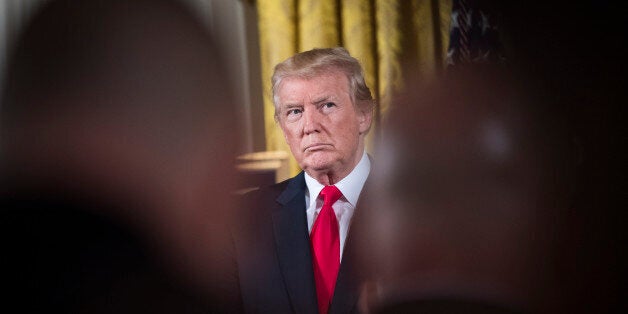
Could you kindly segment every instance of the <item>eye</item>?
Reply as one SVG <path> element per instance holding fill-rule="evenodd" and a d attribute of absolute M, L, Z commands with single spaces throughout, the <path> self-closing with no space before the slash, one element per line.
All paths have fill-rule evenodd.
<path fill-rule="evenodd" d="M 286 118 L 286 121 L 295 121 L 299 119 L 303 112 L 303 108 L 295 107 L 291 107 L 293 108 L 287 108 L 287 109 L 284 114 Z"/>
<path fill-rule="evenodd" d="M 287 111 L 286 115 L 290 116 L 291 115 L 296 115 L 301 113 L 302 111 L 301 109 L 295 108 L 293 109 L 291 109 Z"/>
<path fill-rule="evenodd" d="M 324 102 L 318 107 L 321 112 L 325 114 L 330 114 L 334 112 L 335 112 L 338 107 L 336 103 L 334 102 Z"/>

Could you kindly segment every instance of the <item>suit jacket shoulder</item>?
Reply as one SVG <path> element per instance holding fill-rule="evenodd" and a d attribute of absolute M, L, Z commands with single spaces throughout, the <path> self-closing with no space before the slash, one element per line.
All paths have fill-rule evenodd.
<path fill-rule="evenodd" d="M 234 235 L 242 301 L 246 313 L 316 313 L 317 309 L 306 215 L 304 194 L 306 188 L 303 172 L 295 177 L 280 183 L 244 194 L 238 212 L 238 225 L 235 229 Z"/>

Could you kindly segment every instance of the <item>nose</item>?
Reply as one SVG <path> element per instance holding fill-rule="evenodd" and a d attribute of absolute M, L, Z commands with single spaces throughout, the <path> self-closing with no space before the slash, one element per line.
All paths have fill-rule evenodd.
<path fill-rule="evenodd" d="M 320 113 L 316 110 L 305 110 L 303 114 L 304 132 L 307 135 L 312 133 L 316 133 L 320 132 L 320 126 L 321 128 L 320 119 Z"/>

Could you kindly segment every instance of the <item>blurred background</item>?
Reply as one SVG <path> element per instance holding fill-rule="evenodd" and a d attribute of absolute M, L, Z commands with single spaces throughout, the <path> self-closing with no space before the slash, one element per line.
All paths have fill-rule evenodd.
<path fill-rule="evenodd" d="M 452 62 L 452 48 L 457 49 L 461 35 L 456 30 L 459 0 L 182 0 L 202 21 L 216 39 L 225 56 L 229 79 L 238 91 L 234 100 L 239 116 L 241 168 L 251 174 L 257 169 L 273 168 L 276 181 L 294 175 L 299 171 L 273 118 L 273 106 L 270 97 L 270 77 L 274 65 L 295 53 L 317 47 L 343 46 L 364 64 L 367 82 L 379 104 L 375 114 L 375 132 L 369 135 L 368 150 L 373 151 L 373 141 L 379 132 L 377 126 L 392 105 L 391 98 L 402 89 L 410 77 L 425 80 L 441 75 Z M 471 45 L 485 53 L 490 52 L 484 59 L 509 63 L 529 72 L 535 69 L 533 75 L 548 80 L 551 72 L 551 84 L 558 84 L 565 91 L 568 84 L 581 84 L 597 81 L 610 87 L 616 82 L 606 74 L 616 73 L 609 65 L 619 65 L 620 45 L 624 41 L 617 20 L 615 5 L 608 1 L 587 1 L 575 5 L 565 1 L 503 3 L 489 0 L 465 0 L 467 10 L 480 13 L 468 21 L 474 32 Z M 34 10 L 47 0 L 1 0 L 0 5 L 0 69 L 4 69 L 8 52 L 20 28 Z M 574 104 L 564 110 L 565 115 L 579 114 L 580 104 Z M 265 180 L 272 176 L 261 174 L 251 180 Z M 581 72 L 587 67 L 590 73 Z M 578 72 L 579 78 L 570 74 Z"/>
<path fill-rule="evenodd" d="M 266 180 L 270 176 L 265 169 L 273 168 L 275 180 L 281 180 L 296 174 L 299 170 L 273 118 L 273 106 L 270 97 L 270 78 L 274 65 L 295 53 L 317 47 L 344 46 L 353 55 L 361 61 L 365 69 L 367 82 L 379 104 L 375 114 L 375 128 L 390 106 L 391 97 L 402 88 L 407 77 L 419 75 L 424 78 L 429 78 L 442 72 L 445 67 L 449 42 L 453 2 L 430 0 L 398 1 L 352 0 L 341 1 L 333 0 L 284 0 L 280 1 L 262 0 L 183 0 L 198 16 L 216 39 L 226 58 L 230 80 L 239 92 L 235 96 L 242 138 L 239 150 L 241 154 L 241 169 L 251 174 L 251 180 Z M 0 5 L 0 64 L 4 64 L 12 43 L 20 28 L 34 10 L 47 0 L 1 0 Z M 481 3 L 486 16 L 498 17 L 490 6 Z M 376 130 L 370 136 L 368 148 L 372 150 Z M 502 49 L 500 40 L 493 40 L 494 49 Z M 485 25 L 496 28 L 494 20 Z"/>
<path fill-rule="evenodd" d="M 260 151 L 265 149 L 263 124 L 260 119 L 253 119 L 252 117 L 261 115 L 262 110 L 260 65 L 258 43 L 256 9 L 253 1 L 195 0 L 182 0 L 181 2 L 191 8 L 207 29 L 211 31 L 213 37 L 220 42 L 219 47 L 224 50 L 225 59 L 228 64 L 231 83 L 238 87 L 240 93 L 235 94 L 237 109 L 241 117 L 241 128 L 246 131 L 240 148 L 240 152 L 247 152 Z M 48 0 L 0 0 L 0 62 L 3 76 L 4 76 L 7 56 L 21 28 L 32 14 Z"/>

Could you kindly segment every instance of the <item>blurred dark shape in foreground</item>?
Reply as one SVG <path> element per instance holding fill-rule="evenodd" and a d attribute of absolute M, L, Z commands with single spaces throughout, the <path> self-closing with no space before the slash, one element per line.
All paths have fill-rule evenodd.
<path fill-rule="evenodd" d="M 535 112 L 528 95 L 521 94 L 516 88 L 516 81 L 502 69 L 475 68 L 469 67 L 399 97 L 385 124 L 385 131 L 376 155 L 378 162 L 373 174 L 373 189 L 378 197 L 365 203 L 370 205 L 367 227 L 372 233 L 365 250 L 374 264 L 374 271 L 378 276 L 380 311 L 385 313 L 406 312 L 422 309 L 441 309 L 447 313 L 457 308 L 480 313 L 511 313 L 528 312 L 538 293 L 546 292 L 552 284 L 547 265 L 543 264 L 549 250 L 543 232 L 556 210 L 555 206 L 565 206 L 566 185 L 556 186 L 554 167 L 566 148 L 558 145 L 561 132 L 543 125 L 537 118 L 541 113 Z"/>
<path fill-rule="evenodd" d="M 574 218 L 587 203 L 575 203 L 580 200 L 581 150 L 569 141 L 571 136 L 565 119 L 559 117 L 538 97 L 543 95 L 527 90 L 523 94 L 520 81 L 507 71 L 468 68 L 399 97 L 385 124 L 385 131 L 376 155 L 378 161 L 373 173 L 372 193 L 367 195 L 366 208 L 360 224 L 367 229 L 370 237 L 363 240 L 363 260 L 372 262 L 370 273 L 374 274 L 371 303 L 381 313 L 399 313 L 430 309 L 431 313 L 448 313 L 457 309 L 482 313 L 538 313 L 575 312 L 581 304 L 589 309 L 611 307 L 615 304 L 588 300 L 579 287 L 588 285 L 612 301 L 616 292 L 613 279 L 606 282 L 574 270 L 570 263 L 593 268 L 600 267 L 600 274 L 609 275 L 605 267 L 615 263 L 607 242 L 589 243 L 593 238 L 619 242 L 601 230 L 591 236 L 574 233 L 580 227 Z M 577 260 L 581 250 L 601 252 L 602 261 Z M 599 207 L 603 216 L 609 208 Z"/>
<path fill-rule="evenodd" d="M 91 1 L 53 0 L 46 3 L 25 28 L 12 53 L 6 78 L 1 113 L 1 184 L 2 280 L 10 292 L 3 294 L 3 307 L 31 311 L 106 313 L 157 313 L 236 312 L 237 286 L 233 286 L 228 234 L 230 194 L 235 186 L 231 165 L 236 145 L 235 113 L 217 49 L 201 24 L 178 1 L 158 0 L 121 0 Z"/>
<path fill-rule="evenodd" d="M 504 28 L 510 39 L 509 64 L 498 69 L 463 67 L 432 83 L 406 82 L 408 94 L 400 96 L 383 127 L 383 140 L 376 152 L 372 191 L 362 203 L 368 207 L 351 228 L 365 226 L 370 238 L 361 239 L 363 259 L 373 279 L 365 288 L 367 296 L 362 302 L 372 305 L 376 313 L 398 313 L 428 310 L 432 313 L 466 313 L 476 309 L 482 313 L 493 313 L 489 308 L 526 313 L 618 313 L 626 310 L 625 243 L 625 187 L 619 173 L 625 160 L 621 138 L 625 138 L 622 103 L 624 96 L 625 54 L 619 9 L 606 2 L 586 2 L 551 1 L 540 3 L 499 3 Z"/>

